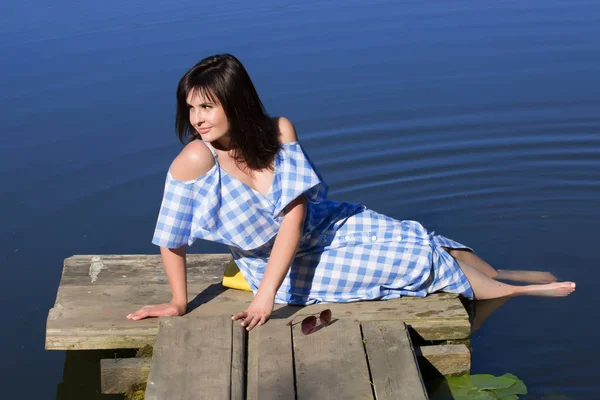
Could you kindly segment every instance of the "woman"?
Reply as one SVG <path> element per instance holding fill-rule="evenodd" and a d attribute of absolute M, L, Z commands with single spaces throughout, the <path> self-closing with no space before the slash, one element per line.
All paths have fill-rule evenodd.
<path fill-rule="evenodd" d="M 255 295 L 249 307 L 231 317 L 249 330 L 265 323 L 272 312 L 274 303 L 303 304 L 398 298 L 402 296 L 422 296 L 439 291 L 458 293 L 468 298 L 487 299 L 516 295 L 566 296 L 576 289 L 573 282 L 557 283 L 550 273 L 527 271 L 497 271 L 473 253 L 470 248 L 442 236 L 429 233 L 417 222 L 396 220 L 377 213 L 360 204 L 342 203 L 326 200 L 327 187 L 299 144 L 294 127 L 286 118 L 270 118 L 266 113 L 247 72 L 239 61 L 231 55 L 217 55 L 202 60 L 183 76 L 178 85 L 176 127 L 180 140 L 186 145 L 173 162 L 167 175 L 164 196 L 153 240 L 159 247 L 173 295 L 171 303 L 144 307 L 126 318 L 136 320 L 152 316 L 184 315 L 187 303 L 184 245 L 200 238 L 226 244 Z M 519 280 L 538 284 L 514 286 L 499 282 L 495 279 Z"/>

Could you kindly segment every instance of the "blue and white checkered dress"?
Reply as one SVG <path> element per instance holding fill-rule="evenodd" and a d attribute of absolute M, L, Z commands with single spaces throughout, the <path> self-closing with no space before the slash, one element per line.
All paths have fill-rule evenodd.
<path fill-rule="evenodd" d="M 298 250 L 289 271 L 276 295 L 276 303 L 291 304 L 309 304 L 323 302 L 343 302 L 395 298 L 403 296 L 422 296 L 439 291 L 458 293 L 468 298 L 474 298 L 471 286 L 455 260 L 441 247 L 471 249 L 442 236 L 428 233 L 419 222 L 395 220 L 369 209 L 364 205 L 327 200 L 327 187 L 298 142 L 283 144 L 275 159 L 273 184 L 267 195 L 263 196 L 219 167 L 214 150 L 209 146 L 215 157 L 215 166 L 203 176 L 191 181 L 179 181 L 167 174 L 164 195 L 153 240 L 155 245 L 172 248 L 186 244 L 190 245 L 198 238 L 227 244 L 243 275 L 255 293 L 263 276 L 278 230 L 283 219 L 283 209 L 302 193 L 307 197 L 307 211 L 303 233 Z"/>

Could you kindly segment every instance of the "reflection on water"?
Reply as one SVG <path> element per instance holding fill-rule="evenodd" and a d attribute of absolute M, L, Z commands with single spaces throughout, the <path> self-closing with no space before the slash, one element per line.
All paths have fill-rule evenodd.
<path fill-rule="evenodd" d="M 266 0 L 252 3 L 237 1 L 211 3 L 209 8 L 194 2 L 56 2 L 49 4 L 33 1 L 0 4 L 0 49 L 3 55 L 3 73 L 0 77 L 0 113 L 4 140 L 0 146 L 0 235 L 7 286 L 2 293 L 6 304 L 19 304 L 18 311 L 4 315 L 3 322 L 14 328 L 2 332 L 8 359 L 15 360 L 4 376 L 12 382 L 39 376 L 36 397 L 51 397 L 60 381 L 61 355 L 42 351 L 46 313 L 55 300 L 63 259 L 74 254 L 120 254 L 157 253 L 150 241 L 167 167 L 180 148 L 173 132 L 174 92 L 179 77 L 196 61 L 212 53 L 229 52 L 239 57 L 248 69 L 270 114 L 290 117 L 304 146 L 330 185 L 333 199 L 358 202 L 396 218 L 418 220 L 429 229 L 471 246 L 496 268 L 545 270 L 578 283 L 578 292 L 566 299 L 515 298 L 501 307 L 473 334 L 473 372 L 500 375 L 510 371 L 526 382 L 532 399 L 549 392 L 561 392 L 573 399 L 587 399 L 600 388 L 590 366 L 600 355 L 592 334 L 597 323 L 586 316 L 594 313 L 590 273 L 598 262 L 595 240 L 600 213 L 600 86 L 594 84 L 599 69 L 600 5 L 597 1 L 467 2 L 307 2 L 285 5 Z M 192 252 L 224 252 L 224 247 L 199 241 Z"/>

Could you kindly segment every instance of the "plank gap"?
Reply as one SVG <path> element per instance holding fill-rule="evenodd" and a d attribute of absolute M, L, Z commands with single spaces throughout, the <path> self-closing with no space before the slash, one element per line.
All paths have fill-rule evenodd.
<path fill-rule="evenodd" d="M 298 400 L 297 383 L 296 373 L 295 352 L 294 340 L 293 331 L 293 325 L 291 325 L 289 331 L 291 338 L 292 361 L 293 370 L 294 400 Z"/>
<path fill-rule="evenodd" d="M 362 344 L 366 362 L 367 364 L 367 368 L 369 375 L 369 380 L 371 387 L 373 398 L 373 399 L 377 400 L 376 392 L 375 390 L 373 378 L 370 364 L 369 359 L 367 352 L 364 333 L 363 332 L 362 324 L 359 324 L 359 327 L 361 336 Z"/>
<path fill-rule="evenodd" d="M 244 349 L 243 358 L 244 371 L 243 378 L 243 399 L 247 399 L 248 395 L 248 357 L 249 333 L 244 328 L 244 342 L 243 351 Z M 232 327 L 234 326 L 234 322 L 232 322 Z"/>
<path fill-rule="evenodd" d="M 231 371 L 230 372 L 229 393 L 229 398 L 232 399 L 234 391 L 233 386 L 233 382 L 234 376 L 233 371 L 234 353 L 233 355 L 234 349 L 234 336 L 233 325 L 233 321 L 231 321 L 230 327 L 231 337 L 232 339 L 230 343 L 230 367 Z"/>

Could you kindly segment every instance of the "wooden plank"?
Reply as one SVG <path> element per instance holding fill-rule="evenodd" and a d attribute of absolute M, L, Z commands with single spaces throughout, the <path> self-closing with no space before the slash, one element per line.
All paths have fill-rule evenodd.
<path fill-rule="evenodd" d="M 184 317 L 160 318 L 160 328 L 154 349 L 152 365 L 147 383 L 146 400 L 182 399 L 222 399 L 229 398 L 231 393 L 232 341 L 232 320 L 227 316 L 220 317 L 188 318 Z"/>
<path fill-rule="evenodd" d="M 360 330 L 360 326 L 358 322 L 345 319 L 340 321 L 334 319 L 331 324 L 308 335 L 303 335 L 300 328 L 300 324 L 295 324 L 293 328 L 293 341 L 296 379 L 297 399 L 373 399 L 373 393 Z"/>
<path fill-rule="evenodd" d="M 286 325 L 286 320 L 270 320 L 266 325 L 254 328 L 249 334 L 248 347 L 248 400 L 271 399 L 294 399 L 294 369 L 293 362 L 291 328 Z"/>
<path fill-rule="evenodd" d="M 51 350 L 109 349 L 116 348 L 140 348 L 147 344 L 153 345 L 158 329 L 158 319 L 154 318 L 137 321 L 126 320 L 125 316 L 146 304 L 167 302 L 171 298 L 170 287 L 156 287 L 154 291 L 145 291 L 139 287 L 99 286 L 80 290 L 76 287 L 62 287 L 62 298 L 67 306 L 62 306 L 51 309 L 48 315 L 46 329 L 46 349 Z M 252 299 L 252 293 L 228 290 L 218 295 L 198 295 L 194 290 L 194 285 L 188 286 L 190 302 L 195 308 L 186 316 L 220 315 L 230 314 L 244 310 Z M 140 291 L 148 294 L 147 303 L 143 302 L 144 297 L 135 297 L 140 295 Z M 207 310 L 203 309 L 209 302 L 210 306 Z"/>
<path fill-rule="evenodd" d="M 230 400 L 242 400 L 246 399 L 246 353 L 247 331 L 238 322 L 234 323 L 229 319 L 232 326 L 232 345 L 231 368 L 231 389 Z M 230 316 L 226 314 L 225 318 L 230 318 Z"/>
<path fill-rule="evenodd" d="M 156 287 L 154 292 L 146 292 L 138 287 L 123 287 L 97 287 L 82 291 L 75 287 L 61 288 L 65 306 L 56 307 L 50 310 L 47 321 L 46 340 L 46 349 L 70 350 L 89 349 L 132 348 L 142 347 L 146 344 L 152 344 L 157 331 L 157 319 L 134 321 L 124 319 L 126 315 L 144 304 L 142 294 L 148 293 L 147 303 L 169 301 L 171 290 L 167 287 Z M 466 312 L 457 298 L 437 301 L 433 299 L 424 298 L 417 301 L 401 299 L 382 302 L 366 302 L 347 304 L 329 304 L 335 317 L 362 320 L 404 320 L 418 335 L 427 340 L 444 340 L 469 338 L 470 326 Z M 228 290 L 218 295 L 199 296 L 193 301 L 200 305 L 190 312 L 189 316 L 217 315 L 230 315 L 246 308 L 252 297 L 251 293 L 232 290 Z M 303 308 L 290 306 L 275 305 L 275 313 L 280 318 L 287 318 L 295 314 L 306 315 L 317 309 L 313 306 Z M 190 286 L 190 299 L 194 299 L 193 286 Z"/>
<path fill-rule="evenodd" d="M 162 264 L 160 255 L 76 255 L 65 259 L 60 285 L 64 286 L 73 285 L 82 286 L 105 285 L 123 285 L 132 286 L 140 284 L 164 284 L 168 283 Z M 231 259 L 231 254 L 188 254 L 186 258 L 189 283 L 221 283 L 225 268 Z"/>
<path fill-rule="evenodd" d="M 471 363 L 471 353 L 465 344 L 452 344 L 450 345 L 444 345 L 424 346 L 415 348 L 415 352 L 417 356 L 420 368 L 424 376 L 440 374 L 446 376 L 461 375 L 470 373 Z"/>
<path fill-rule="evenodd" d="M 368 321 L 362 323 L 362 331 L 374 388 L 377 400 L 391 400 L 395 399 L 402 400 L 424 400 L 428 398 L 426 390 L 418 367 L 416 358 L 407 328 L 401 321 Z"/>
<path fill-rule="evenodd" d="M 171 293 L 159 255 L 87 255 L 70 257 L 66 260 L 54 307 L 49 312 L 47 322 L 46 348 L 63 350 L 88 349 L 129 348 L 140 347 L 153 342 L 157 332 L 157 321 L 153 319 L 144 321 L 128 321 L 124 316 L 144 305 L 170 301 Z M 470 327 L 467 313 L 455 294 L 435 294 L 422 298 L 408 297 L 385 301 L 375 301 L 346 304 L 331 304 L 335 316 L 365 321 L 372 320 L 404 320 L 416 335 L 428 340 L 464 339 L 469 337 Z M 188 258 L 188 295 L 191 302 L 192 316 L 232 313 L 245 309 L 253 293 L 222 288 L 221 283 L 223 272 L 230 259 L 229 254 L 191 254 Z M 295 313 L 306 314 L 313 312 L 314 306 L 303 308 L 277 305 L 274 310 L 284 319 Z"/>
<path fill-rule="evenodd" d="M 139 383 L 146 382 L 152 361 L 151 357 L 142 357 L 138 358 L 128 358 L 106 359 L 100 360 L 101 380 L 101 392 L 104 394 L 115 394 L 124 393 L 134 385 Z"/>
<path fill-rule="evenodd" d="M 408 297 L 383 301 L 369 301 L 350 303 L 327 304 L 335 318 L 354 319 L 360 321 L 371 321 L 398 320 L 403 321 L 421 337 L 426 340 L 439 340 L 464 339 L 470 337 L 470 324 L 467 313 L 458 298 L 435 294 L 419 299 Z M 322 308 L 319 304 L 303 308 L 296 313 L 299 317 L 312 314 Z"/>

